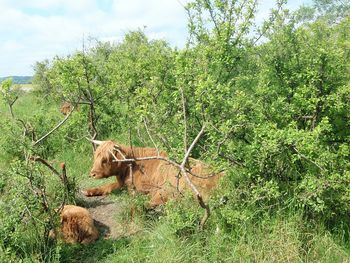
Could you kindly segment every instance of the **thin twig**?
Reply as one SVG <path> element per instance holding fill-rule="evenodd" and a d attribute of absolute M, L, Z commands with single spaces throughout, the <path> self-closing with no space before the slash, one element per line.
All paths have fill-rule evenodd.
<path fill-rule="evenodd" d="M 66 122 L 66 121 L 70 116 L 74 110 L 74 106 L 73 105 L 72 109 L 61 122 L 57 124 L 54 128 L 45 135 L 35 142 L 34 141 L 33 146 L 37 145 L 39 143 L 49 136 L 51 134 Z"/>
<path fill-rule="evenodd" d="M 29 133 L 28 130 L 26 123 L 22 120 L 21 119 L 17 119 L 17 121 L 21 123 L 24 129 L 23 133 L 23 137 L 24 137 Z"/>
<path fill-rule="evenodd" d="M 205 125 L 203 125 L 202 128 L 195 138 L 190 146 L 187 151 L 184 157 L 183 161 L 181 165 L 183 166 L 185 165 L 190 154 L 196 144 L 200 138 L 203 134 L 205 129 Z"/>
<path fill-rule="evenodd" d="M 185 165 L 190 154 L 196 144 L 199 140 L 200 138 L 203 134 L 205 129 L 205 125 L 203 125 L 202 128 L 193 141 L 186 153 L 180 166 L 180 168 L 181 172 L 185 179 L 187 183 L 191 188 L 192 190 L 196 195 L 198 201 L 200 205 L 204 210 L 205 208 L 205 213 L 201 221 L 200 226 L 202 228 L 203 228 L 210 215 L 210 210 L 209 205 L 205 203 L 201 194 L 191 180 L 186 172 Z"/>
<path fill-rule="evenodd" d="M 299 156 L 313 164 L 321 170 L 325 170 L 325 168 L 324 168 L 318 164 L 317 163 L 306 156 L 298 151 L 298 150 L 295 146 L 291 146 L 292 148 Z"/>
<path fill-rule="evenodd" d="M 33 161 L 40 162 L 49 168 L 52 172 L 60 177 L 61 177 L 61 175 L 52 165 L 47 162 L 49 161 L 47 161 L 42 158 L 38 156 L 31 156 L 30 155 L 29 160 Z"/>
<path fill-rule="evenodd" d="M 184 127 L 184 139 L 183 137 L 184 143 L 184 152 L 186 155 L 187 149 L 187 124 L 186 107 L 186 103 L 183 89 L 184 88 L 180 87 L 181 94 L 182 106 L 183 111 Z"/>
<path fill-rule="evenodd" d="M 121 150 L 116 147 L 113 148 L 124 158 L 122 159 L 126 159 L 125 155 L 123 154 Z"/>
<path fill-rule="evenodd" d="M 66 203 L 66 199 L 68 194 L 69 194 L 70 190 L 68 179 L 66 173 L 66 168 L 65 163 L 61 163 L 60 166 L 62 171 L 60 176 L 61 180 L 64 185 L 65 191 L 62 202 L 61 203 L 59 207 L 55 212 L 55 216 L 61 212 L 64 207 Z"/>
<path fill-rule="evenodd" d="M 159 155 L 159 150 L 152 137 L 150 133 L 145 119 L 143 117 L 144 126 L 145 124 L 146 131 L 149 137 L 157 151 L 157 154 L 159 157 L 160 153 Z"/>
<path fill-rule="evenodd" d="M 114 151 L 109 150 L 109 151 L 114 159 L 114 161 L 119 162 L 123 162 L 124 160 L 124 162 L 129 159 L 126 159 L 123 155 L 123 160 L 118 159 L 113 152 Z"/>

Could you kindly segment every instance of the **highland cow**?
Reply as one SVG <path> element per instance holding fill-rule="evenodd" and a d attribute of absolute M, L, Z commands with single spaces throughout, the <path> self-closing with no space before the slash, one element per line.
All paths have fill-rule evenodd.
<path fill-rule="evenodd" d="M 184 178 L 177 167 L 166 161 L 167 157 L 166 151 L 159 151 L 154 148 L 129 147 L 124 145 L 118 144 L 112 141 L 93 141 L 99 145 L 94 154 L 94 161 L 90 176 L 96 179 L 106 178 L 112 176 L 116 176 L 116 182 L 96 188 L 92 188 L 82 191 L 86 196 L 92 196 L 105 195 L 110 193 L 114 190 L 127 185 L 128 190 L 133 190 L 150 195 L 151 199 L 148 206 L 153 207 L 165 203 L 170 199 L 180 195 L 189 188 Z M 216 186 L 220 177 L 224 173 L 216 173 L 201 161 L 189 158 L 189 162 L 188 175 L 190 179 L 200 192 L 205 196 Z M 160 159 L 144 160 L 140 160 L 132 161 L 136 158 L 143 158 L 151 156 L 161 157 Z"/>

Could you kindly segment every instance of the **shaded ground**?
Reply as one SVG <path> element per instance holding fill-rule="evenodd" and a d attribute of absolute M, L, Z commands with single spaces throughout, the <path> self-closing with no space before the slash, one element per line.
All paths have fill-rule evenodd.
<path fill-rule="evenodd" d="M 78 197 L 80 205 L 88 209 L 95 221 L 96 225 L 99 230 L 101 237 L 107 239 L 117 239 L 123 237 L 129 236 L 138 232 L 141 228 L 136 223 L 131 220 L 128 222 L 122 219 L 122 215 L 125 211 L 125 209 L 129 209 L 125 205 L 125 203 L 110 196 L 86 197 L 80 193 Z"/>

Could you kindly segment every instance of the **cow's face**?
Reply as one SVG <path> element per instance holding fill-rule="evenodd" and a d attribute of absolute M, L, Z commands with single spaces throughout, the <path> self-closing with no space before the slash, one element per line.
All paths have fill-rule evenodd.
<path fill-rule="evenodd" d="M 90 174 L 91 177 L 98 179 L 104 178 L 117 175 L 121 173 L 122 163 L 120 162 L 116 162 L 115 157 L 119 158 L 119 153 L 115 151 L 114 146 L 114 144 L 109 142 L 105 142 L 99 146 L 96 150 L 94 157 L 94 162 Z"/>
<path fill-rule="evenodd" d="M 116 175 L 116 168 L 115 170 L 116 163 L 112 163 L 114 162 L 108 158 L 101 158 L 99 159 L 95 159 L 94 162 L 93 166 L 90 173 L 90 176 L 95 178 L 98 179 L 105 178 L 114 175 Z"/>

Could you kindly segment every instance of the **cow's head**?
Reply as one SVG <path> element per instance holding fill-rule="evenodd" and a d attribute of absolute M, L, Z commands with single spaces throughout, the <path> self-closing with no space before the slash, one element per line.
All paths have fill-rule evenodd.
<path fill-rule="evenodd" d="M 93 166 L 89 175 L 97 179 L 105 178 L 110 176 L 121 175 L 122 172 L 124 172 L 125 163 L 116 160 L 123 160 L 125 157 L 125 153 L 122 148 L 118 146 L 115 142 L 111 141 L 97 141 L 95 140 L 92 142 L 98 145 L 94 154 L 94 161 Z"/>

